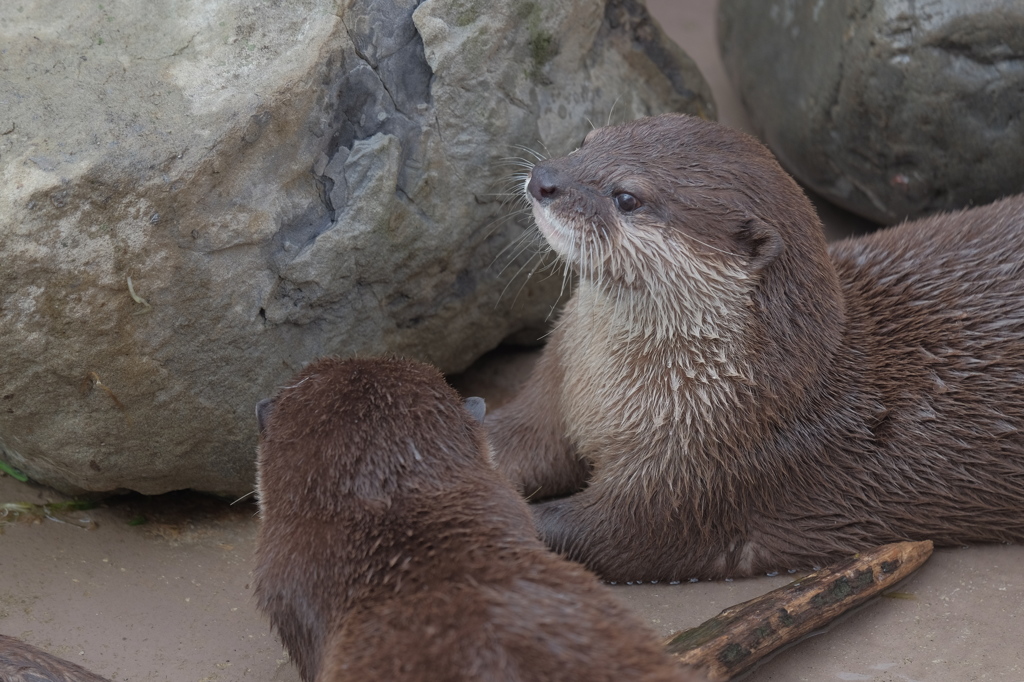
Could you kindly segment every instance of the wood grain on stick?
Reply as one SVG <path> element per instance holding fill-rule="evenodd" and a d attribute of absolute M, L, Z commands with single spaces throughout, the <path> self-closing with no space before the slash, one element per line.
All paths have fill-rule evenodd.
<path fill-rule="evenodd" d="M 711 682 L 730 680 L 745 672 L 772 653 L 823 627 L 842 614 L 897 584 L 924 563 L 933 551 L 932 541 L 888 544 L 862 553 L 793 582 L 759 597 L 726 609 L 716 617 L 696 627 L 673 635 L 666 642 L 667 649 L 683 663 L 704 670 Z"/>

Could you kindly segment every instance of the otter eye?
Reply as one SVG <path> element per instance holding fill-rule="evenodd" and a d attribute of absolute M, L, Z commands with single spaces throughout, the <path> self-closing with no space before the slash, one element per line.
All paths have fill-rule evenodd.
<path fill-rule="evenodd" d="M 622 192 L 624 193 L 619 193 L 614 196 L 614 203 L 619 210 L 626 213 L 632 212 L 638 209 L 641 205 L 640 201 L 633 195 L 628 193 Z"/>

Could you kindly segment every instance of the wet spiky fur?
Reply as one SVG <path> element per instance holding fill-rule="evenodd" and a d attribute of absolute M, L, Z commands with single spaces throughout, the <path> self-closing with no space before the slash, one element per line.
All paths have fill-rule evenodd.
<path fill-rule="evenodd" d="M 110 682 L 106 679 L 94 674 L 75 664 L 55 656 L 11 637 L 0 635 L 0 681 L 5 682 Z"/>
<path fill-rule="evenodd" d="M 560 680 L 695 682 L 698 676 L 678 666 L 661 648 L 654 634 L 628 613 L 590 573 L 550 552 L 539 540 L 526 503 L 493 467 L 483 431 L 436 370 L 420 363 L 392 359 L 320 360 L 312 364 L 270 403 L 260 403 L 261 433 L 258 464 L 261 523 L 256 550 L 255 594 L 307 682 L 351 680 L 490 680 L 554 682 Z"/>
<path fill-rule="evenodd" d="M 594 131 L 576 153 L 535 166 L 531 199 L 539 229 L 581 280 L 528 383 L 513 402 L 487 419 L 498 467 L 533 499 L 573 494 L 532 507 L 547 543 L 611 580 L 714 578 L 812 566 L 878 543 L 925 538 L 943 545 L 1024 540 L 1024 198 L 1015 196 L 988 206 L 922 220 L 826 247 L 819 219 L 803 193 L 760 143 L 741 133 L 688 116 L 667 115 Z M 625 192 L 639 199 L 639 209 L 618 210 L 614 197 Z"/>

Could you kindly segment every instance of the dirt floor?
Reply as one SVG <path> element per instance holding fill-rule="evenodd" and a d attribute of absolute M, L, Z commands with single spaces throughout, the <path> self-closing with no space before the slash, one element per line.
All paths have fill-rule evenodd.
<path fill-rule="evenodd" d="M 254 680 L 298 682 L 298 675 L 255 608 L 249 583 L 258 518 L 251 500 L 236 504 L 182 492 L 150 499 L 139 496 L 110 499 L 87 511 L 54 511 L 50 520 L 40 508 L 29 508 L 14 522 L 15 503 L 42 504 L 64 498 L 55 492 L 0 475 L 0 515 L 7 509 L 9 522 L 0 521 L 0 633 L 18 637 L 115 680 L 138 682 L 228 682 Z M 1024 680 L 1024 546 L 986 546 L 939 550 L 923 568 L 899 587 L 898 598 L 880 598 L 818 635 L 783 652 L 745 678 L 753 682 L 773 680 L 910 681 Z M 698 624 L 729 606 L 785 584 L 787 577 L 676 585 L 618 586 L 612 589 L 659 632 L 666 635 Z M 713 87 L 722 122 L 750 131 L 749 123 L 726 79 L 714 40 L 714 0 L 650 0 L 648 4 L 667 31 L 694 57 Z M 499 403 L 524 377 L 535 355 L 507 350 L 493 354 L 453 382 L 465 393 L 483 395 L 491 405 Z M 863 223 L 826 207 L 822 212 L 834 235 L 863 229 Z"/>

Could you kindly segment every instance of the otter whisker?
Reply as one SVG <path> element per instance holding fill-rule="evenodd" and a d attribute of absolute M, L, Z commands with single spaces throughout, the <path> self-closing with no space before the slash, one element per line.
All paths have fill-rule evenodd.
<path fill-rule="evenodd" d="M 518 172 L 505 177 L 503 191 L 478 195 L 485 197 L 503 197 L 502 207 L 504 207 L 508 201 L 518 198 L 523 200 L 523 206 L 529 207 L 529 202 L 522 196 L 522 188 L 529 174 Z"/>
<path fill-rule="evenodd" d="M 258 493 L 258 490 L 253 490 L 232 501 L 229 506 L 232 506 Z"/>
<path fill-rule="evenodd" d="M 523 207 L 502 214 L 492 220 L 479 228 L 483 233 L 483 240 L 491 237 L 501 227 L 510 221 L 517 222 L 519 218 L 528 212 L 527 208 Z"/>
<path fill-rule="evenodd" d="M 608 114 L 607 119 L 606 126 L 610 126 L 613 114 L 616 107 L 621 98 L 619 94 L 613 102 Z"/>
<path fill-rule="evenodd" d="M 510 190 L 509 191 L 489 193 L 481 193 L 476 196 L 490 198 L 502 198 L 504 203 L 510 200 L 521 199 L 521 194 L 517 191 Z"/>
<path fill-rule="evenodd" d="M 307 381 L 307 379 L 310 377 L 306 377 L 301 380 L 297 383 L 291 386 L 286 386 L 281 389 L 282 390 L 289 390 L 297 388 Z"/>
<path fill-rule="evenodd" d="M 545 281 L 552 276 L 552 265 L 558 262 L 557 255 L 549 248 L 545 249 L 541 249 L 531 257 L 531 261 L 539 257 L 539 262 L 530 271 L 517 292 L 512 304 L 513 306 L 522 292 L 528 282 L 533 275 L 544 270 L 550 271 L 539 281 Z M 545 260 L 550 256 L 555 256 L 549 263 L 545 264 Z M 554 306 L 557 309 L 557 299 Z"/>
<path fill-rule="evenodd" d="M 536 268 L 532 268 L 526 275 L 516 293 L 514 297 L 510 307 L 514 307 L 517 302 L 519 297 L 524 289 L 531 279 L 533 275 L 536 271 Z"/>
<path fill-rule="evenodd" d="M 501 160 L 495 165 L 510 167 L 517 170 L 513 171 L 519 175 L 526 175 L 528 176 L 536 164 L 524 159 L 514 159 L 511 158 L 507 159 Z"/>
<path fill-rule="evenodd" d="M 532 255 L 526 261 L 509 279 L 498 298 L 498 302 L 502 299 L 513 282 L 517 280 L 523 271 L 532 264 L 539 255 L 542 263 L 544 251 L 539 249 Z M 530 270 L 515 296 L 512 302 L 513 307 L 521 292 L 525 286 L 537 269 L 536 265 Z"/>
<path fill-rule="evenodd" d="M 562 283 L 558 297 L 555 302 L 560 301 L 565 292 L 570 279 L 570 264 L 567 258 L 563 258 L 562 261 L 563 266 L 562 269 Z M 550 319 L 555 309 L 554 305 L 545 320 Z"/>
<path fill-rule="evenodd" d="M 545 160 L 533 150 L 526 147 L 518 147 L 522 150 L 526 150 L 530 155 L 537 157 L 537 161 L 532 161 L 529 159 L 519 156 L 513 156 L 499 157 L 496 161 L 503 163 L 511 163 L 529 168 L 532 168 L 536 163 Z"/>
<path fill-rule="evenodd" d="M 573 281 L 574 265 L 579 265 L 569 261 L 569 258 L 563 258 L 562 279 L 562 284 L 557 301 L 561 301 L 562 297 L 567 294 L 571 296 L 572 285 Z M 582 249 L 582 236 L 574 234 L 573 238 L 570 242 L 574 253 L 578 255 Z M 549 315 L 553 314 L 555 308 L 553 307 Z"/>
<path fill-rule="evenodd" d="M 506 175 L 503 179 L 504 185 L 502 194 L 522 194 L 522 187 L 530 173 L 526 171 L 515 171 Z M 482 196 L 489 196 L 487 193 Z"/>
<path fill-rule="evenodd" d="M 513 240 L 499 251 L 492 260 L 491 267 L 503 255 L 511 249 L 512 253 L 508 258 L 506 263 L 499 272 L 499 276 L 527 250 L 533 246 L 537 246 L 539 251 L 545 248 L 546 244 L 536 232 L 532 230 L 526 230 L 517 238 Z"/>
<path fill-rule="evenodd" d="M 510 147 L 523 151 L 532 156 L 535 157 L 538 162 L 543 161 L 549 157 L 545 157 L 535 150 L 527 146 L 518 144 L 514 144 Z M 540 145 L 544 146 L 542 141 Z"/>
<path fill-rule="evenodd" d="M 529 269 L 526 279 L 530 279 L 540 266 L 539 264 L 543 262 L 544 252 L 542 249 L 536 249 L 509 278 L 499 297 L 499 301 L 513 282 L 517 281 L 525 270 Z M 519 287 L 525 286 L 525 282 Z M 519 291 L 515 297 L 518 298 Z"/>

